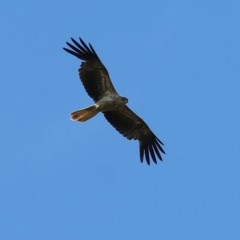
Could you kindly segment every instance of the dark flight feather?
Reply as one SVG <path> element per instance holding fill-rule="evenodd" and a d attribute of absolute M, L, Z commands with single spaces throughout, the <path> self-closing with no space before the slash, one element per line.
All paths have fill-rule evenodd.
<path fill-rule="evenodd" d="M 155 163 L 157 163 L 156 156 L 162 161 L 162 158 L 160 152 L 165 153 L 162 147 L 163 143 L 157 138 L 144 121 L 138 116 L 130 109 L 126 106 L 120 111 L 112 111 L 104 112 L 104 116 L 115 129 L 125 137 L 130 140 L 132 139 L 139 140 L 140 146 L 140 159 L 142 163 L 144 158 L 145 157 L 148 164 L 150 164 L 150 159 L 149 154 L 150 152 L 151 157 Z"/>
<path fill-rule="evenodd" d="M 66 42 L 70 49 L 66 48 L 63 48 L 64 50 L 82 60 L 83 60 L 82 64 L 78 71 L 79 71 L 79 75 L 85 89 L 90 97 L 94 99 L 95 102 L 99 100 L 104 92 L 107 90 L 117 93 L 113 86 L 111 81 L 107 70 L 100 60 L 95 51 L 91 45 L 87 46 L 81 38 L 79 38 L 82 45 L 80 45 L 75 39 L 71 38 L 72 42 L 76 45 Z"/>

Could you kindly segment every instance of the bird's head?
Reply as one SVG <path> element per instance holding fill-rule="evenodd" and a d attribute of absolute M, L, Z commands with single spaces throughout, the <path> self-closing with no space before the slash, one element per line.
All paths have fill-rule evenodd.
<path fill-rule="evenodd" d="M 121 97 L 121 101 L 125 104 L 129 103 L 128 102 L 128 99 L 125 97 Z"/>

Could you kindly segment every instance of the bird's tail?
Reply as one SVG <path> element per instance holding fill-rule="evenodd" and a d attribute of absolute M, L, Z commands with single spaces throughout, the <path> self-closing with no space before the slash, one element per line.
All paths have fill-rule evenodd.
<path fill-rule="evenodd" d="M 95 104 L 91 106 L 84 109 L 79 110 L 72 113 L 71 114 L 71 119 L 75 121 L 85 122 L 86 121 L 93 117 L 99 112 L 98 107 L 99 106 Z"/>

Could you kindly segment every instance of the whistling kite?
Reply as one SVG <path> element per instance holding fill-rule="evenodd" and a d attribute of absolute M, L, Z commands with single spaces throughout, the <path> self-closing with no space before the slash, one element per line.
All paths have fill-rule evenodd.
<path fill-rule="evenodd" d="M 156 155 L 161 161 L 162 159 L 160 152 L 165 153 L 161 145 L 163 144 L 150 129 L 146 123 L 129 108 L 127 107 L 128 99 L 119 95 L 115 89 L 111 81 L 107 70 L 96 53 L 91 44 L 87 45 L 80 37 L 78 43 L 75 39 L 71 38 L 73 44 L 66 42 L 66 43 L 70 49 L 64 47 L 63 49 L 83 61 L 78 71 L 79 75 L 84 87 L 88 94 L 95 102 L 95 104 L 91 106 L 72 113 L 71 116 L 72 120 L 83 122 L 95 116 L 97 113 L 102 112 L 109 123 L 120 133 L 129 140 L 133 139 L 135 140 L 139 140 L 140 146 L 140 159 L 142 163 L 145 155 L 148 166 L 150 163 L 150 156 L 155 163 L 157 163 Z"/>

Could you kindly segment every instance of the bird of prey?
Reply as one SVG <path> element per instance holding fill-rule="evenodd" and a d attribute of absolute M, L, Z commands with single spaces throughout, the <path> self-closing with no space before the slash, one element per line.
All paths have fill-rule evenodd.
<path fill-rule="evenodd" d="M 89 107 L 71 113 L 72 120 L 83 122 L 90 119 L 100 112 L 102 112 L 109 123 L 121 134 L 128 139 L 139 140 L 140 156 L 140 160 L 142 163 L 145 158 L 148 165 L 150 165 L 150 160 L 157 164 L 157 158 L 162 160 L 161 153 L 165 153 L 162 147 L 163 143 L 158 139 L 145 122 L 130 109 L 127 105 L 128 99 L 119 95 L 115 89 L 112 83 L 108 72 L 90 43 L 88 45 L 79 37 L 79 42 L 72 38 L 71 37 L 72 43 L 66 42 L 66 43 L 69 48 L 63 48 L 64 50 L 78 58 L 82 61 L 80 68 L 78 70 L 79 76 L 86 91 L 90 97 L 94 100 L 95 104 Z"/>

